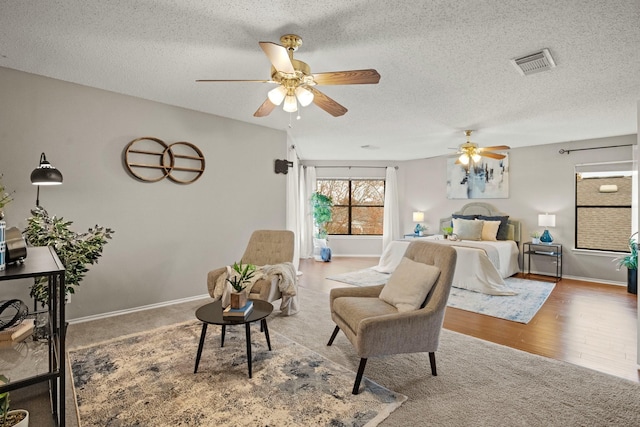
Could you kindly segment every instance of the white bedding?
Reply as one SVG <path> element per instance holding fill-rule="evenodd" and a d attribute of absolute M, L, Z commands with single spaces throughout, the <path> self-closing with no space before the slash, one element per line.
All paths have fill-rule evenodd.
<path fill-rule="evenodd" d="M 453 242 L 447 241 L 437 236 L 430 236 L 420 239 L 453 246 L 457 253 L 457 261 L 452 284 L 454 287 L 461 288 L 492 295 L 514 295 L 518 293 L 508 287 L 503 279 L 519 272 L 518 257 L 518 247 L 514 241 L 467 241 Z M 392 273 L 402 258 L 410 241 L 392 241 L 382 255 L 378 265 L 372 269 L 385 273 Z M 491 256 L 487 255 L 487 251 Z"/>

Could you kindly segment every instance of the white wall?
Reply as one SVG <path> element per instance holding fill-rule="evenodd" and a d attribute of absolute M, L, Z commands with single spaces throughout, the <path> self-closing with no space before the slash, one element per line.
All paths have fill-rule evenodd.
<path fill-rule="evenodd" d="M 35 204 L 36 188 L 30 184 L 29 175 L 38 164 L 40 153 L 44 151 L 49 161 L 64 174 L 63 186 L 41 188 L 40 202 L 50 213 L 74 221 L 73 230 L 83 231 L 97 223 L 115 229 L 114 238 L 106 245 L 103 256 L 90 270 L 68 307 L 68 319 L 76 318 L 206 294 L 206 274 L 210 269 L 239 260 L 252 230 L 285 227 L 285 210 L 286 175 L 274 173 L 273 159 L 286 157 L 286 136 L 283 132 L 193 111 L 7 69 L 0 68 L 0 172 L 7 187 L 16 190 L 15 200 L 5 208 L 8 226 L 24 227 L 30 210 Z M 192 185 L 181 185 L 165 180 L 155 183 L 143 183 L 130 177 L 123 166 L 122 155 L 125 147 L 132 139 L 151 135 L 167 142 L 188 141 L 200 147 L 206 159 L 206 169 L 202 177 Z"/>
<path fill-rule="evenodd" d="M 564 244 L 564 275 L 614 282 L 626 283 L 626 271 L 617 271 L 612 256 L 595 256 L 572 251 L 575 231 L 574 184 L 574 165 L 584 163 L 630 160 L 632 156 L 632 147 L 626 147 L 572 152 L 568 154 L 559 154 L 560 148 L 569 149 L 614 145 L 636 144 L 637 135 L 623 136 L 513 149 L 509 150 L 510 176 L 510 193 L 507 199 L 477 199 L 491 204 L 523 223 L 523 241 L 529 241 L 529 231 L 539 229 L 537 225 L 537 214 L 546 212 L 556 214 L 556 227 L 550 230 L 555 241 Z M 425 219 L 431 230 L 437 230 L 439 219 L 448 216 L 471 200 L 449 200 L 446 196 L 446 157 L 410 161 L 401 164 L 398 175 L 402 178 L 400 188 L 402 230 L 408 234 L 414 226 L 410 219 L 413 211 L 425 211 Z"/>

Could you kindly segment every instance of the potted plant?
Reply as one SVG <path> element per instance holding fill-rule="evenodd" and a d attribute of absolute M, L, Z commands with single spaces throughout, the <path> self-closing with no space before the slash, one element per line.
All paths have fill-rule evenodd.
<path fill-rule="evenodd" d="M 231 285 L 234 291 L 231 293 L 230 300 L 231 308 L 235 309 L 244 307 L 247 301 L 247 293 L 243 292 L 250 280 L 255 275 L 256 269 L 256 265 L 250 264 L 242 265 L 242 261 L 239 263 L 234 262 L 233 269 L 237 274 L 234 275 L 226 279 Z"/>
<path fill-rule="evenodd" d="M 539 231 L 533 231 L 529 234 L 532 239 L 531 243 L 534 244 L 540 244 L 540 240 L 541 234 Z"/>
<path fill-rule="evenodd" d="M 449 226 L 445 227 L 442 227 L 443 234 L 446 240 L 449 236 L 451 236 L 453 232 L 453 227 Z"/>
<path fill-rule="evenodd" d="M 628 239 L 629 254 L 619 257 L 614 260 L 618 262 L 618 270 L 623 267 L 627 267 L 627 289 L 629 293 L 637 294 L 637 280 L 638 258 L 638 245 L 637 238 L 638 232 L 634 232 Z"/>
<path fill-rule="evenodd" d="M 32 246 L 52 246 L 65 267 L 65 295 L 73 294 L 88 271 L 88 265 L 97 263 L 108 240 L 112 238 L 114 230 L 96 225 L 85 233 L 77 233 L 71 230 L 72 222 L 55 216 L 51 217 L 43 207 L 38 206 L 31 211 L 32 215 L 28 220 L 27 228 L 24 232 L 27 242 Z M 29 295 L 46 307 L 49 300 L 48 283 L 47 278 L 35 278 Z"/>
<path fill-rule="evenodd" d="M 7 192 L 3 184 L 2 183 L 2 179 L 3 175 L 0 175 L 0 219 L 1 221 L 4 217 L 4 213 L 3 209 L 5 205 L 6 205 L 13 200 L 12 196 L 15 192 L 16 191 L 8 192 Z"/>
<path fill-rule="evenodd" d="M 29 423 L 29 412 L 22 409 L 14 410 L 10 410 L 10 403 L 9 392 L 0 393 L 0 427 L 28 427 Z M 4 375 L 0 375 L 0 385 L 8 383 L 9 381 Z"/>
<path fill-rule="evenodd" d="M 331 252 L 327 242 L 327 234 L 326 226 L 332 219 L 332 212 L 333 202 L 331 198 L 319 192 L 314 192 L 311 197 L 311 201 L 313 212 L 314 221 L 317 231 L 316 235 L 314 237 L 314 258 L 318 261 L 330 261 L 331 257 Z"/>

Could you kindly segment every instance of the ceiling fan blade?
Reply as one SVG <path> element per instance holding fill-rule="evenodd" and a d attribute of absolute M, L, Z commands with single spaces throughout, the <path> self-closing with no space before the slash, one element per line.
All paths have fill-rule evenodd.
<path fill-rule="evenodd" d="M 267 98 L 262 105 L 258 108 L 254 114 L 254 117 L 264 117 L 268 115 L 273 111 L 276 106 L 275 104 L 274 104 Z"/>
<path fill-rule="evenodd" d="M 316 89 L 308 85 L 307 89 L 311 91 L 314 95 L 313 103 L 319 107 L 333 116 L 338 117 L 344 115 L 348 110 L 343 106 L 339 104 L 335 101 L 323 93 Z"/>
<path fill-rule="evenodd" d="M 289 74 L 294 74 L 295 70 L 292 64 L 290 59 L 286 48 L 280 45 L 270 42 L 259 42 L 260 46 L 265 53 L 268 58 L 273 66 L 277 71 L 283 72 Z"/>
<path fill-rule="evenodd" d="M 501 145 L 499 146 L 481 147 L 480 150 L 483 151 L 490 151 L 509 150 L 510 148 L 510 147 L 505 145 Z"/>
<path fill-rule="evenodd" d="M 196 82 L 249 82 L 268 83 L 275 83 L 274 81 L 270 80 L 220 80 L 202 79 L 198 79 L 200 80 L 196 80 Z"/>
<path fill-rule="evenodd" d="M 491 152 L 482 152 L 481 151 L 480 156 L 487 157 L 495 159 L 503 159 L 506 157 L 505 155 Z"/>
<path fill-rule="evenodd" d="M 313 74 L 314 81 L 319 85 L 338 85 L 361 84 L 377 84 L 380 79 L 379 73 L 374 69 L 366 69 L 362 70 L 358 70 L 342 71 Z"/>

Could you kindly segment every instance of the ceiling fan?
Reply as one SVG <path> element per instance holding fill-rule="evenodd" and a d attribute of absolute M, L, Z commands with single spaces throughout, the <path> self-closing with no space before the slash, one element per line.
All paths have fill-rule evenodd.
<path fill-rule="evenodd" d="M 349 110 L 314 87 L 320 85 L 378 84 L 380 76 L 375 69 L 369 69 L 329 72 L 312 74 L 309 65 L 293 58 L 293 54 L 302 44 L 302 38 L 293 34 L 285 34 L 280 39 L 281 45 L 270 42 L 258 42 L 271 63 L 271 80 L 195 80 L 199 82 L 258 82 L 279 84 L 276 88 L 269 91 L 267 98 L 254 114 L 255 117 L 263 117 L 269 115 L 277 105 L 284 103 L 283 108 L 285 112 L 294 112 L 298 110 L 298 101 L 302 107 L 308 106 L 311 102 L 335 117 L 343 115 Z"/>
<path fill-rule="evenodd" d="M 494 151 L 498 151 L 507 150 L 511 148 L 505 145 L 485 147 L 479 147 L 478 144 L 470 140 L 472 130 L 465 130 L 464 132 L 467 138 L 467 141 L 459 146 L 458 151 L 459 157 L 455 163 L 460 164 L 467 165 L 471 162 L 476 163 L 480 161 L 482 157 L 486 157 L 496 159 L 504 159 L 506 155 L 493 152 Z"/>

